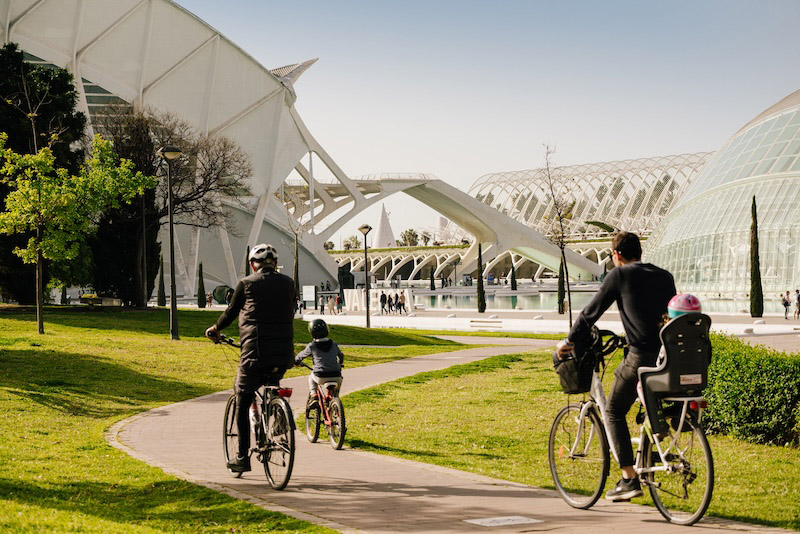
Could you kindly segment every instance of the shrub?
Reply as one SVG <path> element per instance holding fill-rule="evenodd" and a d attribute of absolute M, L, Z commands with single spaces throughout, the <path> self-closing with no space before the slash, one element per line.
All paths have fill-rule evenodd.
<path fill-rule="evenodd" d="M 704 414 L 704 424 L 710 432 L 726 434 L 755 443 L 782 445 L 797 445 L 800 441 L 800 354 L 785 354 L 762 347 L 755 347 L 729 336 L 712 334 L 713 358 L 709 373 L 709 384 L 704 394 L 709 403 L 708 409 Z"/>

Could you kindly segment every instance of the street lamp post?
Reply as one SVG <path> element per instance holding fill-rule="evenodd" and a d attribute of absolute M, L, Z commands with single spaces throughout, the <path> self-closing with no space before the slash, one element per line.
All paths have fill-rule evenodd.
<path fill-rule="evenodd" d="M 173 146 L 164 146 L 157 151 L 157 155 L 166 161 L 167 165 L 168 199 L 168 215 L 170 259 L 170 337 L 174 340 L 179 340 L 178 331 L 175 271 L 174 236 L 173 203 L 173 199 L 171 169 L 171 161 L 179 157 L 182 152 L 180 148 Z"/>
<path fill-rule="evenodd" d="M 364 254 L 365 258 L 364 262 L 365 276 L 365 292 L 366 314 L 366 327 L 370 329 L 369 292 L 370 287 L 369 282 L 369 275 L 367 251 L 367 234 L 371 231 L 372 227 L 367 224 L 364 224 L 359 227 L 359 231 L 364 235 Z"/>

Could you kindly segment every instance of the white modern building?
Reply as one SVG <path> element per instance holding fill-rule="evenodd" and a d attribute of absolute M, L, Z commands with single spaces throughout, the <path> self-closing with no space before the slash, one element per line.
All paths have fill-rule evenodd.
<path fill-rule="evenodd" d="M 91 121 L 109 104 L 127 103 L 140 110 L 152 109 L 175 112 L 204 134 L 225 136 L 236 142 L 250 157 L 254 172 L 249 186 L 252 196 L 243 200 L 245 207 L 230 205 L 233 223 L 230 227 L 207 230 L 178 226 L 176 260 L 179 292 L 191 296 L 197 287 L 195 278 L 198 262 L 203 261 L 207 289 L 219 284 L 233 285 L 244 272 L 246 247 L 265 240 L 277 246 L 284 269 L 292 269 L 294 230 L 301 230 L 300 278 L 303 284 L 337 279 L 337 266 L 322 247 L 336 230 L 363 210 L 393 193 L 406 192 L 455 222 L 488 250 L 500 251 L 515 248 L 519 254 L 550 267 L 557 265 L 558 251 L 544 236 L 433 177 L 384 175 L 356 180 L 349 178 L 310 133 L 295 109 L 295 81 L 315 60 L 269 70 L 207 24 L 171 0 L 0 0 L 0 33 L 4 42 L 17 42 L 31 60 L 68 68 L 75 76 L 80 108 Z M 571 252 L 568 257 L 573 273 L 598 274 L 598 264 Z M 287 178 L 300 179 L 303 186 L 283 187 Z M 333 180 L 323 185 L 317 178 L 321 169 Z M 464 261 L 475 263 L 476 249 L 467 254 Z"/>

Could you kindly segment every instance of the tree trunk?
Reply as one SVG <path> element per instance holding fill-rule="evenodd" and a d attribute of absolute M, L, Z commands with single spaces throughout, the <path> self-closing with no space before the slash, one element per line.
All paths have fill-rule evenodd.
<path fill-rule="evenodd" d="M 144 260 L 143 256 L 144 252 L 144 243 L 141 235 L 136 236 L 136 259 L 134 271 L 134 280 L 135 290 L 133 303 L 134 307 L 144 307 L 146 304 L 144 300 L 145 294 L 143 271 L 143 266 Z"/>
<path fill-rule="evenodd" d="M 560 263 L 558 276 L 557 295 L 557 305 L 559 314 L 565 314 L 565 309 L 564 303 L 565 295 L 564 272 L 564 263 L 562 258 Z"/>
<path fill-rule="evenodd" d="M 477 274 L 478 280 L 477 288 L 478 298 L 478 313 L 484 313 L 486 308 L 486 304 L 485 291 L 483 281 L 483 277 L 482 250 L 480 242 L 478 248 L 478 270 Z"/>
<path fill-rule="evenodd" d="M 568 266 L 566 260 L 565 253 L 565 249 L 561 248 L 562 259 L 561 257 L 563 268 L 564 276 L 564 280 L 568 305 L 568 321 L 570 329 L 571 329 L 573 323 L 572 318 L 572 307 L 570 285 L 568 270 Z"/>
<path fill-rule="evenodd" d="M 36 304 L 37 326 L 39 334 L 44 334 L 43 319 L 43 302 L 44 298 L 43 291 L 43 256 L 39 247 L 41 242 L 41 227 L 37 227 L 36 234 L 37 247 L 36 268 Z"/>
<path fill-rule="evenodd" d="M 295 292 L 296 297 L 299 298 L 300 294 L 299 267 L 299 235 L 296 231 L 294 234 L 295 238 L 294 247 L 294 262 L 293 273 Z"/>

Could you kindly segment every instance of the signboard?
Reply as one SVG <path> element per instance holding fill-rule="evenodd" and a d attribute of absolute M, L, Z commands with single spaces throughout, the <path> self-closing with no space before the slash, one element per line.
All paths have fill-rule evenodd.
<path fill-rule="evenodd" d="M 315 285 L 303 285 L 302 288 L 302 300 L 305 302 L 316 302 L 316 289 L 317 289 Z"/>

